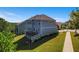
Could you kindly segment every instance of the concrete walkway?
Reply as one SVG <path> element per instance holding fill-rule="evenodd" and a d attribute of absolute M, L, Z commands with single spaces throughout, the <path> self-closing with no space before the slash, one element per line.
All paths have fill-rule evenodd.
<path fill-rule="evenodd" d="M 73 48 L 71 38 L 70 32 L 67 32 L 66 35 L 65 41 L 64 45 L 63 52 L 73 52 Z"/>

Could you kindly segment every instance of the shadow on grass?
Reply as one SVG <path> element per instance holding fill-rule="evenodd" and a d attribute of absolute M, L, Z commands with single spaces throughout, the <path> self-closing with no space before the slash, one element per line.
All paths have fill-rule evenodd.
<path fill-rule="evenodd" d="M 55 38 L 59 33 L 54 33 L 56 34 L 53 34 L 42 37 L 34 42 L 30 44 L 32 45 L 29 46 L 28 42 L 32 42 L 30 41 L 25 37 L 24 37 L 18 41 L 14 43 L 18 44 L 17 45 L 17 50 L 31 50 L 41 45 L 51 39 Z"/>

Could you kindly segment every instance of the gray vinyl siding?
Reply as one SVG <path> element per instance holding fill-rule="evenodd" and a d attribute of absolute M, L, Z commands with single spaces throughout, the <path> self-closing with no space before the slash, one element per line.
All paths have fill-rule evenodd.
<path fill-rule="evenodd" d="M 52 21 L 52 22 L 51 21 L 49 22 L 49 21 L 39 21 L 39 20 L 33 20 L 33 21 L 30 21 L 30 20 L 20 24 L 20 25 L 18 25 L 18 32 L 19 34 L 24 33 L 28 31 L 32 31 L 38 33 L 38 34 L 47 34 L 47 33 L 54 33 L 54 32 L 57 32 L 57 29 L 55 24 L 55 22 Z M 51 31 L 53 31 L 51 32 Z M 51 22 L 51 23 L 50 23 Z"/>
<path fill-rule="evenodd" d="M 47 35 L 55 33 L 57 33 L 57 28 L 55 24 L 55 22 L 51 22 L 51 23 L 47 21 L 42 21 L 41 24 L 41 28 L 40 28 L 42 36 L 43 35 Z"/>

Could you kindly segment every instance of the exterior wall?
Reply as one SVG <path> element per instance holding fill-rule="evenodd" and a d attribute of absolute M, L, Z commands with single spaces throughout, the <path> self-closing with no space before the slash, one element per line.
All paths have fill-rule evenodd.
<path fill-rule="evenodd" d="M 52 33 L 57 32 L 57 28 L 55 24 L 55 22 L 51 21 L 40 21 L 36 20 L 38 21 L 34 20 L 35 21 L 28 20 L 30 21 L 27 21 L 17 26 L 18 28 L 18 34 L 24 33 L 30 31 L 31 31 L 44 35 L 44 34 L 48 34 Z"/>
<path fill-rule="evenodd" d="M 57 28 L 54 21 L 42 21 L 41 24 L 41 35 L 47 35 L 55 33 L 59 32 L 57 30 Z"/>
<path fill-rule="evenodd" d="M 40 22 L 35 20 L 33 21 L 29 20 L 25 22 L 20 24 L 20 25 L 17 26 L 18 34 L 24 33 L 30 31 L 32 31 L 38 33 L 40 32 Z"/>
<path fill-rule="evenodd" d="M 32 24 L 33 31 L 37 33 L 37 35 L 40 31 L 40 21 L 38 20 L 34 20 L 33 19 Z"/>
<path fill-rule="evenodd" d="M 18 34 L 19 34 L 23 33 L 24 29 L 23 31 L 24 27 L 23 25 L 24 24 L 18 26 Z"/>
<path fill-rule="evenodd" d="M 25 31 L 28 31 L 30 29 L 28 28 L 32 26 L 29 24 L 28 25 L 28 21 L 27 21 L 25 22 L 24 22 L 20 24 L 17 26 L 18 34 L 25 33 Z"/>
<path fill-rule="evenodd" d="M 41 37 L 46 35 L 57 33 L 59 31 L 57 30 L 57 26 L 55 25 L 55 21 L 54 22 L 51 22 L 51 21 L 49 22 L 48 21 L 40 21 L 40 27 L 39 28 L 40 28 L 40 30 L 38 34 L 31 37 L 32 42 L 34 42 L 35 40 L 38 40 Z M 51 22 L 51 23 L 50 22 Z"/>

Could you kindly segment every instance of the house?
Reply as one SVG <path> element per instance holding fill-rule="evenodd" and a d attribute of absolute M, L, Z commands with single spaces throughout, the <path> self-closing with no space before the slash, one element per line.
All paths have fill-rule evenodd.
<path fill-rule="evenodd" d="M 62 23 L 60 22 L 56 22 L 58 30 L 60 30 L 62 25 Z"/>
<path fill-rule="evenodd" d="M 16 33 L 19 34 L 25 33 L 27 38 L 31 40 L 33 42 L 43 36 L 53 34 L 58 32 L 56 24 L 56 21 L 50 17 L 46 16 L 48 15 L 40 14 L 42 15 L 37 15 L 30 18 L 17 25 L 17 28 Z"/>

